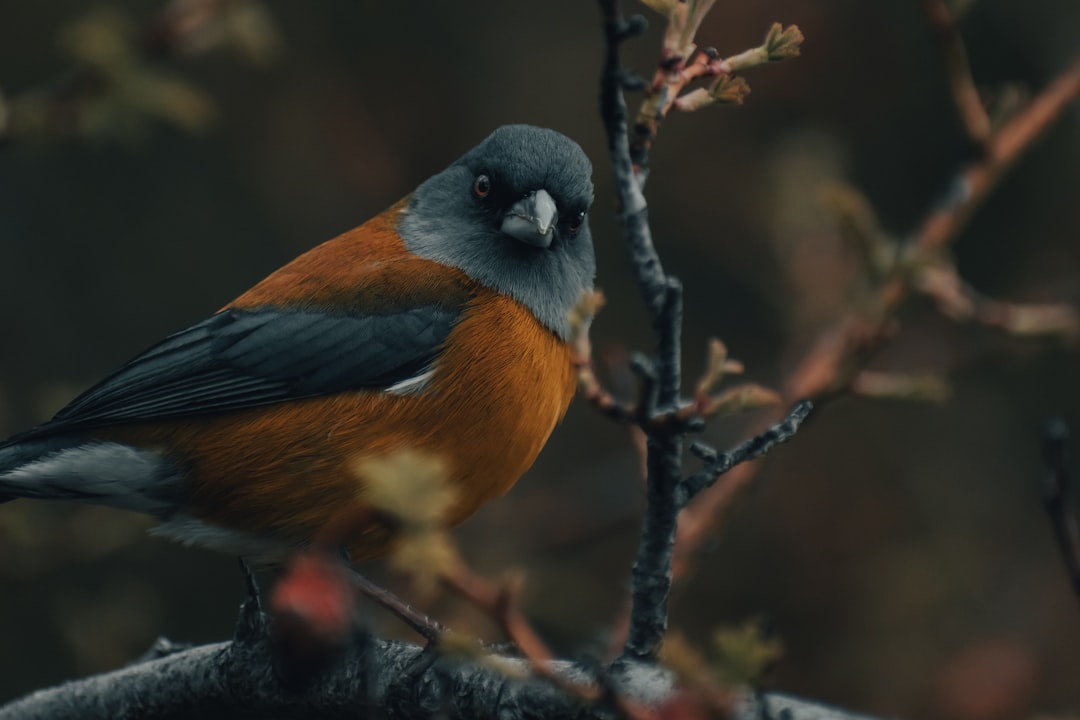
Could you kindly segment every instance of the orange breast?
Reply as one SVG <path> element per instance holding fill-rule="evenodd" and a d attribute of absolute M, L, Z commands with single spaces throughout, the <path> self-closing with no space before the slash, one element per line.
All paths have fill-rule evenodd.
<path fill-rule="evenodd" d="M 122 429 L 109 434 L 143 446 L 161 447 L 186 468 L 188 480 L 184 511 L 209 523 L 295 543 L 309 541 L 327 522 L 363 507 L 363 487 L 354 470 L 358 457 L 383 455 L 409 449 L 435 455 L 443 460 L 458 497 L 450 522 L 460 522 L 488 500 L 507 491 L 532 464 L 575 392 L 569 348 L 515 301 L 476 284 L 458 272 L 406 254 L 384 218 L 315 249 L 272 276 L 236 301 L 237 306 L 259 306 L 290 292 L 286 304 L 325 305 L 316 298 L 323 296 L 345 306 L 370 306 L 373 284 L 360 272 L 351 272 L 347 289 L 356 300 L 342 303 L 343 292 L 327 269 L 344 262 L 378 276 L 396 272 L 395 263 L 405 263 L 413 274 L 408 293 L 433 297 L 453 291 L 472 297 L 435 365 L 433 378 L 421 393 L 405 395 L 359 390 L 187 421 L 177 420 Z M 390 537 L 385 527 L 357 527 L 349 545 L 356 559 L 385 553 Z"/>

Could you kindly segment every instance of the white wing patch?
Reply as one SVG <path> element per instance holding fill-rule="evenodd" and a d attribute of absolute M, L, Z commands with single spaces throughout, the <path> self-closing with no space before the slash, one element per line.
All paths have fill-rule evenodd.
<path fill-rule="evenodd" d="M 419 394 L 427 387 L 434 374 L 434 369 L 430 368 L 420 374 L 398 382 L 393 385 L 388 387 L 385 391 L 391 394 L 402 395 Z"/>

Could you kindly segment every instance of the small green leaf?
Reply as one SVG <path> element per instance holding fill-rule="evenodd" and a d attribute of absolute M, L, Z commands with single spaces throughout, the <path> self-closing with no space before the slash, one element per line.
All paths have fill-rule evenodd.
<path fill-rule="evenodd" d="M 767 34 L 764 46 L 769 62 L 775 62 L 798 56 L 804 37 L 797 25 L 791 25 L 784 29 L 780 23 L 773 23 Z"/>
<path fill-rule="evenodd" d="M 738 627 L 722 628 L 716 631 L 713 641 L 716 657 L 715 665 L 718 676 L 721 681 L 730 685 L 756 684 L 765 672 L 778 660 L 783 656 L 783 644 L 779 639 L 768 636 L 760 622 L 756 621 L 749 621 Z"/>

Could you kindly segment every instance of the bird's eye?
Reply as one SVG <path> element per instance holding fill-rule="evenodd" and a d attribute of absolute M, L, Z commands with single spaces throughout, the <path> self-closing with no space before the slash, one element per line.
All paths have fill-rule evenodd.
<path fill-rule="evenodd" d="M 480 174 L 474 179 L 473 191 L 475 196 L 479 198 L 485 198 L 490 194 L 492 187 L 492 183 L 490 177 L 486 174 Z"/>
<path fill-rule="evenodd" d="M 569 233 L 577 233 L 581 228 L 584 223 L 586 213 L 582 211 L 571 217 L 568 224 Z"/>

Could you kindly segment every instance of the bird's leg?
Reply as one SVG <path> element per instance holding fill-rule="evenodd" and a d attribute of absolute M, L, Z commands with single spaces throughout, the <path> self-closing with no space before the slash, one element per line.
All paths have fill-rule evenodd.
<path fill-rule="evenodd" d="M 266 631 L 266 617 L 262 610 L 262 606 L 258 587 L 253 571 L 246 561 L 242 558 L 238 558 L 240 566 L 245 576 L 246 597 L 241 606 L 240 615 L 237 621 L 235 636 L 238 641 L 252 641 L 262 637 Z"/>
<path fill-rule="evenodd" d="M 243 557 L 238 557 L 238 561 L 245 578 L 245 583 L 246 595 L 245 602 L 252 602 L 252 609 L 256 611 L 261 611 L 261 600 L 258 585 L 253 571 L 251 567 Z"/>

